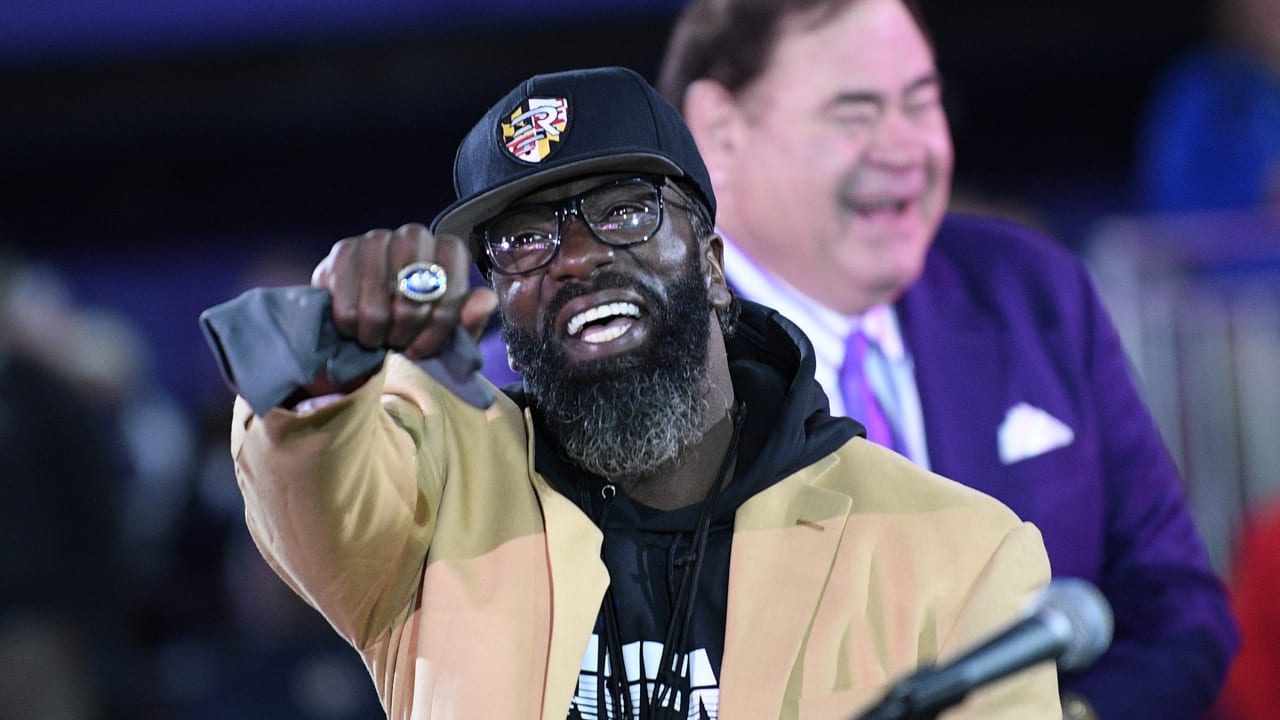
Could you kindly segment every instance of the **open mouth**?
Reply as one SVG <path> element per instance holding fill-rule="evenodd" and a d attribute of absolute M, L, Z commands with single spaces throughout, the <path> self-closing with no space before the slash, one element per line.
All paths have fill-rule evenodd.
<path fill-rule="evenodd" d="M 855 213 L 864 218 L 893 217 L 901 216 L 914 205 L 914 200 L 910 198 L 893 198 L 869 201 L 852 200 L 847 204 Z"/>
<path fill-rule="evenodd" d="M 612 302 L 592 307 L 572 315 L 566 325 L 566 334 L 570 337 L 592 344 L 605 343 L 624 335 L 641 316 L 641 310 L 637 305 L 630 302 Z"/>

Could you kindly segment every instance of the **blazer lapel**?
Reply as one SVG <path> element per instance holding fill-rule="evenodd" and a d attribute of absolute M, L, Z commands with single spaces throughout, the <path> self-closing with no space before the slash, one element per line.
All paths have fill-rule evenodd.
<path fill-rule="evenodd" d="M 721 680 L 720 717 L 778 717 L 790 677 L 831 569 L 852 504 L 850 497 L 814 486 L 818 480 L 839 462 L 831 456 L 749 499 L 736 514 L 730 573 L 730 585 Z"/>
<path fill-rule="evenodd" d="M 551 630 L 541 718 L 561 718 L 567 716 L 570 701 L 574 694 L 583 658 L 609 581 L 608 572 L 600 556 L 603 537 L 598 527 L 571 501 L 552 487 L 545 478 L 534 472 L 533 484 L 541 505 L 544 522 L 551 587 Z M 526 423 L 529 429 L 529 466 L 533 466 L 532 422 L 526 414 Z"/>
<path fill-rule="evenodd" d="M 974 306 L 962 288 L 962 281 L 937 253 L 932 253 L 925 278 L 915 284 L 896 306 L 905 343 L 912 357 L 929 453 L 930 469 L 988 493 L 993 493 L 1005 475 L 998 454 L 996 432 L 1005 410 L 1010 375 L 1000 329 L 982 309 Z"/>

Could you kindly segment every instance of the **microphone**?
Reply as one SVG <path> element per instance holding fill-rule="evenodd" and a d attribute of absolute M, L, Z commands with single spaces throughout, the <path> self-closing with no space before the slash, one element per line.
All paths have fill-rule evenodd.
<path fill-rule="evenodd" d="M 1087 581 L 1075 578 L 1054 579 L 1037 599 L 1027 617 L 945 665 L 926 667 L 895 683 L 879 703 L 859 716 L 859 720 L 925 720 L 934 718 L 942 711 L 960 702 L 974 689 L 1045 660 L 1054 659 L 1060 671 L 1078 670 L 1090 666 L 1110 646 L 1113 630 L 1113 616 L 1109 605 L 1100 591 Z"/>

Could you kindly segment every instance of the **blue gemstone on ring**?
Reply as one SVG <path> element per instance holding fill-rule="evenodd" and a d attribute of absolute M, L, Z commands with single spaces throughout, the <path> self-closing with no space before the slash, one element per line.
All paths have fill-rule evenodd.
<path fill-rule="evenodd" d="M 444 269 L 435 263 L 421 262 L 416 262 L 408 265 L 400 270 L 397 276 L 399 293 L 408 299 L 418 302 L 431 302 L 438 299 L 444 295 L 447 288 L 447 277 Z"/>

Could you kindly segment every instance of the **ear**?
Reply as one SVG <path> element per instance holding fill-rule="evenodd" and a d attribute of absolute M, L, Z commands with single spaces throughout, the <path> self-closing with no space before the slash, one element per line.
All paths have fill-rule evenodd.
<path fill-rule="evenodd" d="M 717 311 L 722 311 L 729 307 L 732 300 L 732 294 L 729 289 L 727 276 L 724 270 L 723 251 L 723 241 L 718 234 L 713 233 L 707 238 L 704 254 L 705 276 L 710 302 Z"/>
<path fill-rule="evenodd" d="M 509 369 L 516 373 L 520 373 L 520 368 L 517 363 L 513 355 L 512 355 L 508 349 L 507 356 L 507 360 Z"/>
<path fill-rule="evenodd" d="M 717 81 L 700 78 L 689 85 L 684 96 L 684 117 L 707 167 L 717 193 L 731 180 L 733 159 L 741 145 L 742 116 L 735 97 Z"/>

